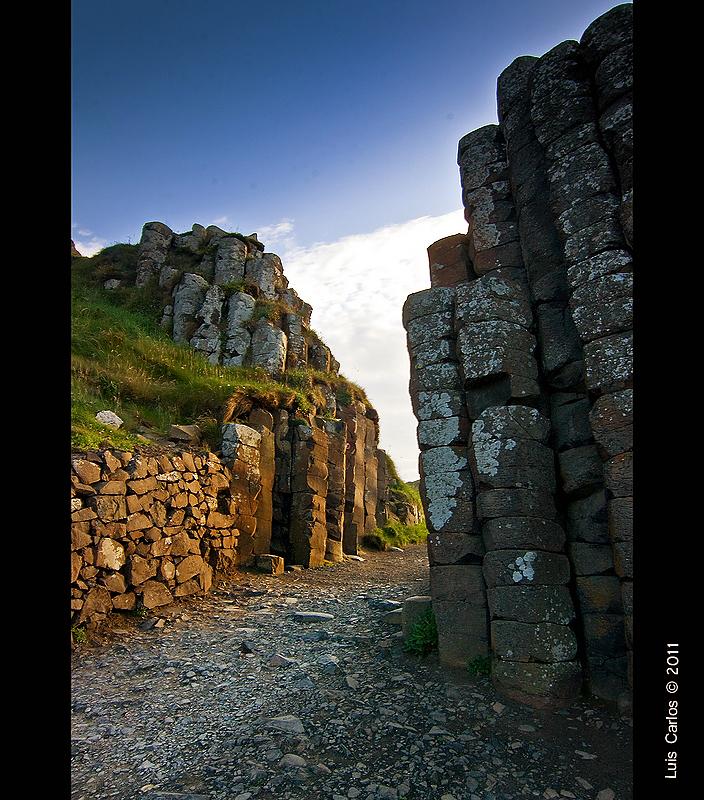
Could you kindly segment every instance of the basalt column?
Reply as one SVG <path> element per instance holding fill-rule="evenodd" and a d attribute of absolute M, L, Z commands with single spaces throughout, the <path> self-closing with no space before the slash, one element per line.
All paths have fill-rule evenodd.
<path fill-rule="evenodd" d="M 575 571 L 590 683 L 593 692 L 614 700 L 626 686 L 626 643 L 631 643 L 631 559 L 630 552 L 632 377 L 632 262 L 629 224 L 621 224 L 630 215 L 630 70 L 631 6 L 621 6 L 602 16 L 585 31 L 581 44 L 566 41 L 539 59 L 519 59 L 499 79 L 499 112 L 509 145 L 511 172 L 521 216 L 531 207 L 525 196 L 537 197 L 545 226 L 554 225 L 561 264 L 554 285 L 552 303 L 566 308 L 562 330 L 554 326 L 538 331 L 544 350 L 553 341 L 576 353 L 571 381 L 548 373 L 554 419 L 563 421 L 558 449 L 562 489 L 567 499 L 571 557 Z M 544 299 L 546 281 L 535 280 L 535 300 Z M 621 110 L 602 125 L 605 105 Z M 537 237 L 521 236 L 527 247 Z M 604 132 L 610 130 L 610 147 Z"/>
<path fill-rule="evenodd" d="M 366 422 L 364 405 L 360 402 L 353 402 L 341 408 L 341 416 L 346 425 L 347 438 L 346 447 L 345 480 L 345 508 L 343 532 L 343 553 L 356 556 L 361 538 L 364 534 L 365 515 L 364 496 L 364 477 L 365 471 L 364 460 L 366 436 Z"/>
<path fill-rule="evenodd" d="M 292 439 L 293 447 L 291 485 L 292 498 L 289 525 L 289 544 L 292 563 L 310 567 L 320 566 L 324 563 L 326 548 L 326 499 L 328 484 L 328 438 L 322 426 L 322 420 L 315 419 L 312 426 L 301 423 L 294 425 Z"/>
<path fill-rule="evenodd" d="M 378 438 L 378 417 L 374 411 L 374 418 L 366 416 L 364 420 L 365 433 L 364 448 L 364 487 L 363 496 L 365 517 L 364 522 L 364 533 L 372 533 L 377 526 L 376 514 L 377 510 L 378 488 L 378 460 L 377 456 Z"/>
<path fill-rule="evenodd" d="M 458 462 L 464 445 L 475 492 L 474 512 L 462 516 L 466 531 L 481 538 L 485 552 L 481 560 L 490 610 L 494 682 L 514 697 L 538 704 L 570 699 L 580 688 L 583 664 L 589 690 L 603 698 L 619 699 L 626 688 L 632 636 L 632 151 L 631 99 L 632 5 L 614 7 L 588 27 L 580 42 L 563 42 L 540 58 L 518 57 L 498 79 L 498 125 L 488 125 L 460 139 L 458 156 L 468 233 L 445 238 L 428 248 L 432 289 L 409 296 L 404 312 L 411 362 L 411 394 L 418 427 L 421 468 L 433 446 L 423 422 L 434 419 L 419 401 L 427 371 L 449 375 L 455 362 L 470 432 L 451 444 Z M 434 498 L 432 482 L 421 480 L 421 492 L 431 520 Z M 458 468 L 447 460 L 436 474 L 448 481 Z M 430 549 L 439 546 L 444 541 L 431 533 Z"/>
<path fill-rule="evenodd" d="M 327 534 L 325 558 L 330 561 L 336 562 L 343 561 L 343 541 L 345 495 L 346 450 L 347 438 L 346 424 L 340 420 L 324 420 L 323 427 L 328 437 L 328 454 L 327 461 L 328 473 L 326 503 L 326 512 Z"/>
<path fill-rule="evenodd" d="M 256 515 L 257 522 L 253 546 L 254 555 L 271 553 L 273 506 L 273 491 L 275 479 L 275 446 L 274 419 L 271 413 L 263 409 L 254 409 L 249 415 L 249 423 L 261 436 L 259 451 L 259 462 L 261 489 Z"/>
<path fill-rule="evenodd" d="M 451 666 L 464 666 L 471 661 L 488 654 L 489 634 L 486 594 L 481 564 L 484 547 L 475 522 L 474 487 L 467 454 L 468 419 L 462 381 L 457 360 L 454 320 L 455 288 L 439 287 L 411 294 L 404 305 L 403 319 L 411 362 L 410 395 L 418 423 L 417 432 L 420 454 L 421 495 L 428 529 L 431 593 L 438 632 L 440 661 Z"/>
<path fill-rule="evenodd" d="M 621 593 L 615 573 L 607 527 L 606 500 L 601 463 L 589 421 L 590 401 L 585 382 L 583 345 L 570 308 L 567 269 L 560 228 L 550 201 L 550 183 L 545 152 L 536 135 L 531 109 L 537 58 L 522 57 L 503 72 L 498 81 L 498 108 L 508 156 L 510 182 L 517 209 L 521 246 L 526 267 L 533 312 L 536 316 L 542 387 L 549 404 L 552 427 L 551 445 L 558 458 L 559 504 L 565 518 L 580 618 L 578 623 L 584 643 L 583 653 L 591 692 L 615 700 L 626 685 Z M 563 195 L 579 197 L 579 188 L 570 183 Z"/>

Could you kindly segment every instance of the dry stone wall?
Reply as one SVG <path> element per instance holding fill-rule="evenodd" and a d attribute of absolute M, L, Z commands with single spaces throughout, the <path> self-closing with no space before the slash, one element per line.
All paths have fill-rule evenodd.
<path fill-rule="evenodd" d="M 440 240 L 428 248 L 431 288 L 408 297 L 403 316 L 411 362 L 410 391 L 417 423 L 422 493 L 429 529 L 432 598 L 439 629 L 441 660 L 456 665 L 490 653 L 493 681 L 507 694 L 535 705 L 565 702 L 576 695 L 584 683 L 597 696 L 615 700 L 626 693 L 631 682 L 632 620 L 632 289 L 633 285 L 632 178 L 632 5 L 619 5 L 592 23 L 578 42 L 563 42 L 540 58 L 518 57 L 498 78 L 498 123 L 466 134 L 459 142 L 458 161 L 468 232 Z"/>

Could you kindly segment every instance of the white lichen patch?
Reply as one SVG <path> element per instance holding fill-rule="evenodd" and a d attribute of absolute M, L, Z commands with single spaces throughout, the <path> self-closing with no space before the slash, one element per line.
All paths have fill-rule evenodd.
<path fill-rule="evenodd" d="M 428 475 L 442 473 L 455 472 L 467 468 L 468 464 L 467 458 L 460 454 L 459 448 L 452 448 L 448 446 L 436 447 L 426 451 L 421 454 L 421 458 L 423 467 L 423 474 Z"/>
<path fill-rule="evenodd" d="M 491 476 L 496 476 L 498 471 L 499 462 L 498 458 L 501 448 L 501 441 L 484 430 L 485 425 L 483 420 L 479 419 L 472 424 L 472 441 L 477 469 L 480 474 Z"/>
<path fill-rule="evenodd" d="M 528 551 L 521 558 L 521 555 L 508 565 L 508 568 L 512 570 L 512 579 L 515 583 L 519 583 L 524 579 L 528 581 L 532 581 L 535 574 L 533 563 L 537 557 L 537 553 L 533 551 Z"/>
<path fill-rule="evenodd" d="M 432 392 L 425 392 L 423 391 L 418 393 L 418 416 L 419 420 L 427 420 L 435 418 L 445 418 L 453 416 L 453 411 L 450 405 L 453 398 L 449 393 L 444 391 Z"/>
<path fill-rule="evenodd" d="M 452 517 L 453 511 L 457 504 L 456 499 L 449 497 L 437 497 L 429 501 L 428 506 L 428 513 L 432 527 L 437 530 L 442 528 Z"/>

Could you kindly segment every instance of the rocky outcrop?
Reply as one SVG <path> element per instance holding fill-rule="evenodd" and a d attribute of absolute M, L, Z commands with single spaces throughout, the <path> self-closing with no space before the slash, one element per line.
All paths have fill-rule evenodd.
<path fill-rule="evenodd" d="M 310 327 L 311 308 L 288 285 L 280 258 L 275 254 L 265 252 L 264 246 L 256 237 L 226 232 L 214 226 L 205 227 L 195 224 L 191 232 L 176 234 L 163 223 L 152 222 L 144 224 L 138 251 L 135 283 L 137 287 L 159 287 L 163 304 L 161 323 L 176 342 L 187 343 L 205 355 L 211 363 L 232 366 L 250 365 L 260 367 L 270 375 L 279 376 L 287 369 L 309 366 L 320 371 L 337 373 L 340 365 Z"/>
<path fill-rule="evenodd" d="M 584 680 L 595 695 L 614 700 L 629 689 L 632 640 L 632 152 L 631 99 L 632 5 L 621 5 L 591 23 L 580 42 L 563 42 L 540 58 L 518 57 L 498 78 L 498 123 L 469 133 L 459 141 L 458 156 L 467 231 L 438 241 L 428 248 L 431 288 L 408 297 L 403 314 L 411 360 L 410 391 L 418 426 L 422 496 L 430 532 L 431 587 L 443 662 L 457 665 L 491 653 L 493 682 L 506 694 L 538 706 L 575 698 Z"/>

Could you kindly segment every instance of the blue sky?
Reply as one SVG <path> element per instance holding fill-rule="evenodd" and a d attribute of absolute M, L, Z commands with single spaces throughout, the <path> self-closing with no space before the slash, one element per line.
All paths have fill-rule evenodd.
<path fill-rule="evenodd" d="M 349 324 L 374 328 L 381 306 L 367 308 L 366 291 L 402 304 L 388 286 L 413 291 L 428 287 L 425 247 L 437 238 L 463 229 L 456 155 L 457 140 L 468 131 L 496 120 L 496 78 L 517 55 L 541 54 L 564 39 L 580 37 L 587 24 L 618 3 L 593 0 L 374 0 L 226 2 L 222 0 L 74 0 L 72 19 L 72 237 L 85 254 L 116 241 L 138 241 L 144 221 L 161 220 L 180 232 L 196 222 L 259 234 L 269 249 L 280 254 L 292 285 L 314 306 L 313 325 L 334 348 L 343 327 L 326 313 L 327 295 L 316 296 L 316 274 L 336 278 L 348 312 L 363 306 L 368 317 L 350 317 Z M 408 365 L 404 349 L 393 354 L 405 378 L 369 391 L 382 416 L 382 441 L 396 458 L 405 477 L 415 477 L 417 451 L 407 395 Z M 376 358 L 335 351 L 344 372 L 365 385 L 365 365 Z M 394 396 L 386 429 L 395 428 L 398 413 L 405 421 L 398 433 L 385 442 L 385 398 Z M 399 306 L 385 311 L 394 318 L 396 340 L 403 345 Z M 384 254 L 383 264 L 359 244 L 365 236 Z"/>

